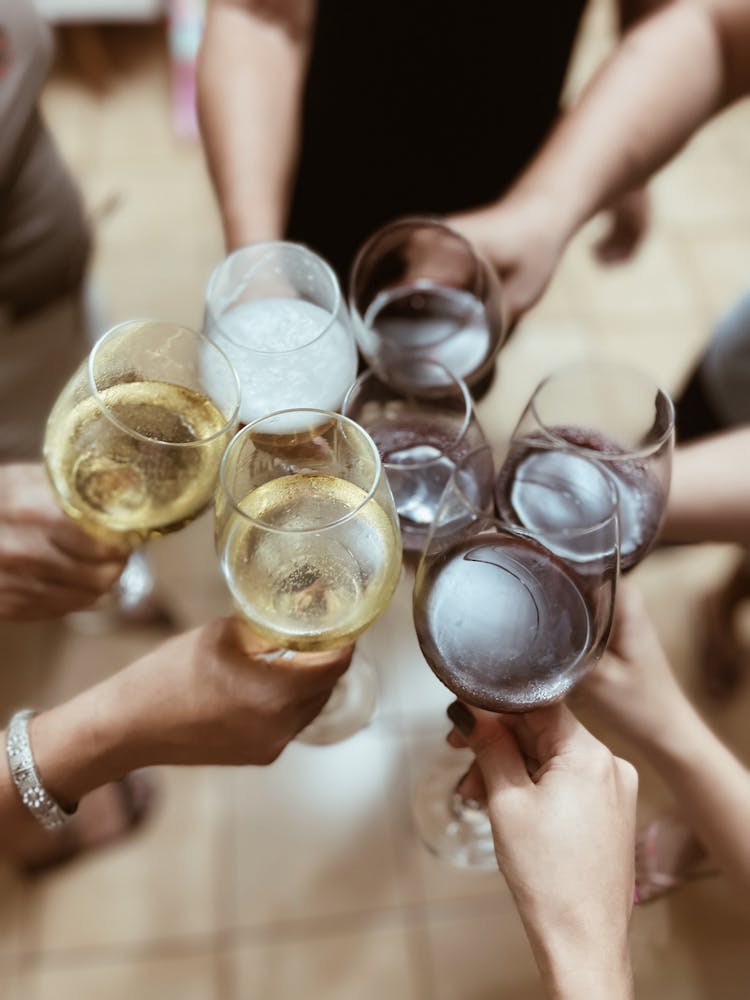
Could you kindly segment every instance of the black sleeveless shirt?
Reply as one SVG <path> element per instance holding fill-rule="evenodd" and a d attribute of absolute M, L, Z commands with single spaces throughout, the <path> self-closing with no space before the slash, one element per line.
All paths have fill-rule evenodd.
<path fill-rule="evenodd" d="M 289 238 L 302 241 L 328 259 L 345 283 L 351 259 L 359 244 L 379 225 L 400 215 L 412 213 L 443 214 L 475 207 L 495 198 L 511 183 L 541 143 L 557 115 L 560 92 L 586 0 L 459 0 L 320 0 L 305 95 L 301 147 L 288 229 Z"/>

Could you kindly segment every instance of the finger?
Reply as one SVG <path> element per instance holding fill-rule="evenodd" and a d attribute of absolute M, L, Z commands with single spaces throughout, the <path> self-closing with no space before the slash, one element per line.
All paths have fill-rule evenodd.
<path fill-rule="evenodd" d="M 524 755 L 538 762 L 541 767 L 552 758 L 572 749 L 588 745 L 597 741 L 562 702 L 519 715 L 503 715 L 503 722 L 513 732 Z"/>
<path fill-rule="evenodd" d="M 483 807 L 487 806 L 487 792 L 484 779 L 479 765 L 475 761 L 461 779 L 456 787 L 456 791 L 467 804 Z"/>
<path fill-rule="evenodd" d="M 102 540 L 84 531 L 68 518 L 63 516 L 54 522 L 49 529 L 48 535 L 51 542 L 62 552 L 81 562 L 107 562 L 118 561 L 124 564 L 131 550 L 127 545 Z"/>
<path fill-rule="evenodd" d="M 529 786 L 529 779 L 523 756 L 515 737 L 499 715 L 471 708 L 458 701 L 451 704 L 448 709 L 449 716 L 463 737 L 467 746 L 473 750 L 487 786 L 493 789 L 515 786 Z"/>
<path fill-rule="evenodd" d="M 37 581 L 24 581 L 22 585 L 9 587 L 0 580 L 0 618 L 11 621 L 35 621 L 61 617 L 69 613 L 88 607 L 99 597 L 91 592 L 59 587 L 51 584 L 42 584 Z"/>

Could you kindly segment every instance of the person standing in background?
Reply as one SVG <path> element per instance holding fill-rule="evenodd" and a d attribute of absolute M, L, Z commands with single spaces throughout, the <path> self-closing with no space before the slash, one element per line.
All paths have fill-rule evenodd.
<path fill-rule="evenodd" d="M 539 147 L 558 116 L 562 88 L 585 5 L 584 0 L 498 4 L 472 0 L 460 7 L 432 0 L 382 0 L 369 6 L 340 0 L 215 0 L 209 6 L 198 71 L 199 114 L 206 154 L 217 194 L 228 251 L 255 241 L 287 238 L 306 243 L 328 260 L 344 281 L 357 247 L 380 225 L 402 214 L 453 214 L 490 200 L 513 181 Z M 635 248 L 646 222 L 645 199 L 640 192 L 630 194 L 615 207 L 612 228 L 598 250 L 603 260 L 623 259 Z M 619 6 L 623 25 L 654 5 L 644 0 L 622 0 Z"/>

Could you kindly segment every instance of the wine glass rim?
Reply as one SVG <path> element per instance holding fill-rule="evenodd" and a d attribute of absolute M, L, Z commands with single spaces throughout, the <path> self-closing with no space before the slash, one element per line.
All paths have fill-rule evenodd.
<path fill-rule="evenodd" d="M 206 292 L 205 308 L 210 327 L 215 327 L 221 336 L 234 346 L 253 354 L 274 357 L 290 356 L 299 351 L 306 350 L 325 336 L 338 320 L 337 317 L 342 306 L 343 296 L 336 274 L 330 264 L 304 244 L 295 242 L 276 240 L 251 243 L 237 248 L 216 265 L 208 281 Z M 330 309 L 317 307 L 328 314 L 328 319 L 319 332 L 303 343 L 291 348 L 263 349 L 251 346 L 227 332 L 222 318 L 229 309 L 218 314 L 209 302 L 213 285 L 222 269 L 239 256 L 251 249 L 265 251 L 255 263 L 253 267 L 258 267 L 271 253 L 280 247 L 311 257 L 321 269 L 333 290 L 333 303 Z M 300 297 L 294 298 L 288 297 L 288 301 L 309 301 Z M 264 301 L 263 297 L 249 301 Z"/>
<path fill-rule="evenodd" d="M 670 395 L 649 375 L 636 366 L 616 359 L 598 358 L 572 362 L 557 369 L 539 382 L 533 391 L 528 404 L 541 432 L 552 442 L 564 444 L 568 450 L 573 450 L 582 455 L 600 462 L 611 462 L 648 457 L 658 451 L 674 435 L 675 417 L 675 407 Z M 656 391 L 657 398 L 663 401 L 667 409 L 668 417 L 665 428 L 659 436 L 650 443 L 641 447 L 623 448 L 608 453 L 571 442 L 560 434 L 556 434 L 541 417 L 537 405 L 537 397 L 549 383 L 577 369 L 588 368 L 610 368 L 636 376 L 644 382 L 648 381 Z"/>
<path fill-rule="evenodd" d="M 457 238 L 465 247 L 477 271 L 481 273 L 482 261 L 471 241 L 444 219 L 436 215 L 425 215 L 411 214 L 394 218 L 377 228 L 361 245 L 355 255 L 350 271 L 348 285 L 348 300 L 350 308 L 364 323 L 364 313 L 358 307 L 355 286 L 364 258 L 376 243 L 384 235 L 399 228 L 419 226 L 426 229 L 432 228 L 442 230 Z"/>
<path fill-rule="evenodd" d="M 89 388 L 98 407 L 110 422 L 130 436 L 149 443 L 177 448 L 193 448 L 206 445 L 225 435 L 236 421 L 240 406 L 241 388 L 239 378 L 233 366 L 221 348 L 200 332 L 179 323 L 151 318 L 137 318 L 127 320 L 115 325 L 103 334 L 90 351 L 87 363 Z M 148 436 L 131 427 L 115 415 L 102 397 L 96 381 L 95 366 L 100 348 L 114 336 L 130 326 L 148 328 L 169 327 L 191 335 L 201 344 L 216 352 L 225 364 L 231 376 L 235 391 L 235 401 L 221 428 L 207 436 L 184 442 L 175 442 Z M 202 393 L 212 404 L 223 417 L 222 410 L 207 393 Z M 160 380 L 149 378 L 141 381 L 156 382 Z M 123 382 L 114 382 L 113 386 L 127 384 Z"/>
<path fill-rule="evenodd" d="M 417 358 L 411 360 L 427 363 L 443 370 L 456 385 L 460 396 L 464 402 L 464 414 L 459 428 L 447 447 L 451 449 L 456 447 L 465 437 L 469 429 L 474 413 L 473 401 L 469 390 L 464 380 L 452 372 L 445 365 L 430 358 Z M 368 368 L 358 376 L 354 383 L 349 387 L 342 403 L 342 413 L 348 417 L 347 409 L 350 399 L 359 387 L 370 378 L 374 378 L 387 388 L 393 388 L 394 393 L 400 391 L 383 380 L 375 368 Z M 441 447 L 439 454 L 429 459 L 390 463 L 381 456 L 382 465 L 386 469 L 407 469 L 426 468 L 442 460 L 448 452 Z M 414 393 L 414 398 L 439 404 L 445 397 L 420 397 Z M 404 398 L 409 396 L 408 390 L 404 391 Z"/>
<path fill-rule="evenodd" d="M 377 447 L 367 431 L 357 422 L 342 414 L 318 408 L 301 407 L 278 410 L 258 418 L 243 427 L 231 440 L 225 451 L 220 464 L 219 481 L 222 490 L 234 510 L 245 520 L 266 531 L 284 535 L 302 535 L 325 531 L 345 523 L 355 517 L 374 496 L 380 484 L 383 474 L 383 465 Z M 340 517 L 325 524 L 302 528 L 291 528 L 269 524 L 248 514 L 239 504 L 249 495 L 244 493 L 239 502 L 227 482 L 227 470 L 230 454 L 250 433 L 258 425 L 277 417 L 301 413 L 317 414 L 332 422 L 343 422 L 352 428 L 363 437 L 370 451 L 374 463 L 373 480 L 365 495 L 355 506 Z M 289 473 L 303 475 L 305 473 Z"/>
<path fill-rule="evenodd" d="M 594 458 L 580 455 L 577 449 L 571 447 L 565 448 L 549 445 L 549 451 L 565 452 L 582 458 L 594 467 L 604 482 L 611 502 L 608 512 L 595 522 L 584 526 L 573 526 L 544 529 L 545 535 L 558 539 L 584 538 L 588 535 L 601 531 L 605 526 L 614 520 L 616 527 L 616 542 L 619 550 L 619 502 L 617 488 L 613 477 L 609 470 Z M 459 474 L 472 458 L 481 452 L 485 452 L 494 459 L 493 451 L 491 445 L 483 444 L 474 449 L 457 462 L 447 489 L 453 487 L 459 495 L 465 506 L 474 514 L 497 527 L 502 531 L 537 540 L 545 548 L 549 548 L 536 531 L 521 525 L 516 525 L 478 506 L 466 493 L 459 482 Z M 493 487 L 497 477 L 496 473 L 493 477 Z"/>

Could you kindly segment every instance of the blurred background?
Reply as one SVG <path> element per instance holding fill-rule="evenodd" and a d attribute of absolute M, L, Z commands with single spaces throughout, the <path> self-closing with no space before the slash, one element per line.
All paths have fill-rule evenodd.
<path fill-rule="evenodd" d="M 270 769 L 160 771 L 157 803 L 143 828 L 127 840 L 29 883 L 0 870 L 0 997 L 7 1000 L 67 1000 L 71 998 L 220 1000 L 296 998 L 426 1000 L 528 1000 L 541 996 L 534 961 L 501 876 L 455 872 L 424 853 L 411 826 L 409 799 L 414 779 L 440 747 L 448 727 L 443 710 L 451 699 L 424 664 L 412 633 L 409 578 L 404 577 L 390 609 L 362 642 L 381 673 L 381 700 L 373 725 L 344 744 L 326 748 L 292 745 Z M 219 221 L 193 122 L 193 61 L 200 34 L 201 0 L 39 0 L 40 9 L 57 24 L 58 64 L 45 92 L 44 111 L 81 187 L 96 231 L 92 297 L 104 326 L 134 316 L 152 316 L 200 327 L 205 281 L 223 253 Z M 750 275 L 750 102 L 744 102 L 705 128 L 653 185 L 652 230 L 636 261 L 622 268 L 602 270 L 591 257 L 596 221 L 573 244 L 552 286 L 504 350 L 496 383 L 478 409 L 489 433 L 511 427 L 537 381 L 555 365 L 597 348 L 638 363 L 670 391 L 677 391 L 719 317 L 748 286 Z M 750 990 L 749 921 L 722 879 L 700 882 L 634 913 L 632 934 L 637 993 L 641 1000 L 744 1000 Z M 730 546 L 702 546 L 657 551 L 636 572 L 676 670 L 718 731 L 739 754 L 750 760 L 750 689 L 721 706 L 702 700 L 697 672 L 702 602 L 737 557 Z M 0 693 L 4 713 L 20 702 L 52 703 L 132 659 L 162 636 L 155 628 L 86 635 L 61 624 L 17 628 L 3 650 Z M 230 610 L 213 554 L 210 518 L 152 547 L 161 593 L 181 628 Z M 615 23 L 610 0 L 591 0 L 568 84 L 569 94 L 577 92 L 612 45 Z M 644 764 L 641 768 L 641 822 L 664 810 L 668 792 Z"/>

